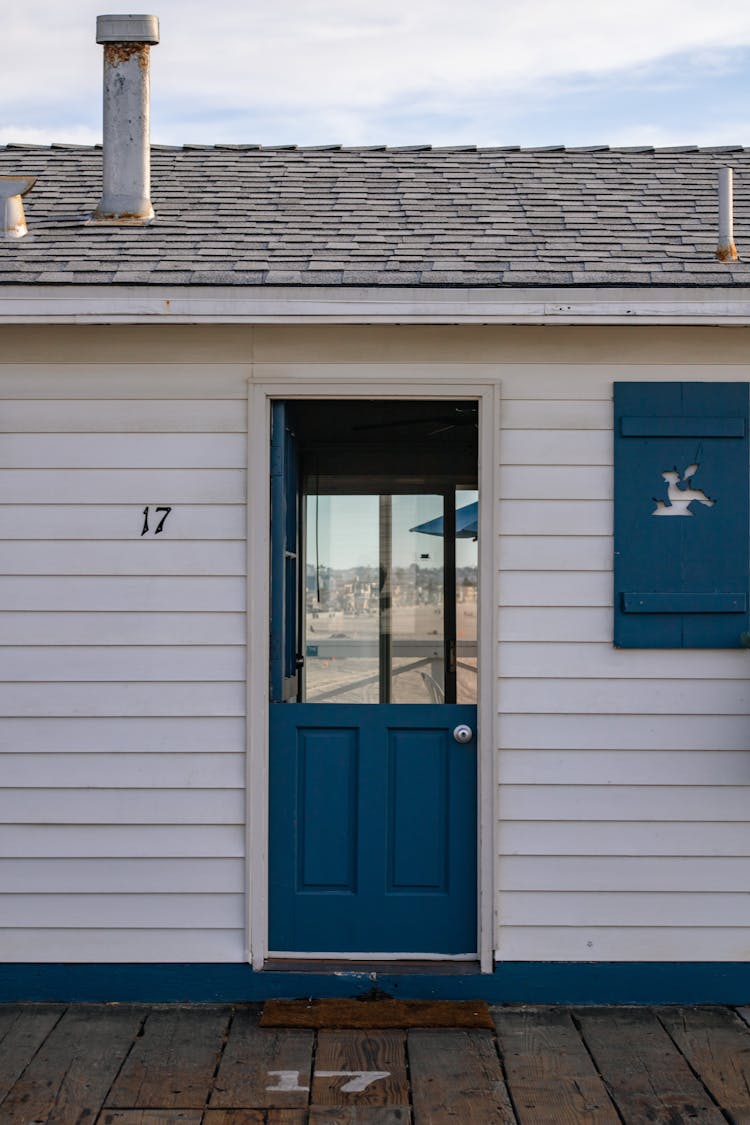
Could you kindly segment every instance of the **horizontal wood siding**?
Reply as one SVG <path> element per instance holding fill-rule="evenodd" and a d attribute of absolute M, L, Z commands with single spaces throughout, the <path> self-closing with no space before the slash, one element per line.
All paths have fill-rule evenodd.
<path fill-rule="evenodd" d="M 244 952 L 246 462 L 247 366 L 241 363 L 91 364 L 0 364 L 0 705 L 5 717 L 0 734 L 0 961 L 242 961 Z M 156 506 L 172 507 L 158 536 Z M 145 507 L 149 507 L 149 531 L 142 536 Z"/>
<path fill-rule="evenodd" d="M 659 367 L 644 361 L 630 364 L 526 365 L 504 369 L 500 475 L 498 744 L 497 957 L 509 960 L 745 960 L 750 942 L 750 903 L 746 892 L 750 842 L 750 657 L 741 651 L 615 650 L 612 646 L 612 384 L 615 379 L 750 380 L 750 367 Z"/>

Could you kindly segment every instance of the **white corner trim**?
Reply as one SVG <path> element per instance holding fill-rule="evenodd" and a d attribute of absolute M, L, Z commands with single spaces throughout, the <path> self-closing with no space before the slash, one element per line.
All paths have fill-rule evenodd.
<path fill-rule="evenodd" d="M 0 287 L 0 324 L 39 323 L 97 324 L 106 323 L 192 323 L 303 324 L 307 323 L 414 324 L 626 324 L 750 325 L 750 287 L 702 288 L 460 288 L 219 286 L 26 285 Z"/>

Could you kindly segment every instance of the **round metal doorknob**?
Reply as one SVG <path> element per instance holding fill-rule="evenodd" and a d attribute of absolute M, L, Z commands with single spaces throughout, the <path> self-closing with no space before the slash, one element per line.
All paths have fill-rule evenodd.
<path fill-rule="evenodd" d="M 467 724 L 458 724 L 453 731 L 453 736 L 456 742 L 463 744 L 469 743 L 473 737 L 473 731 Z"/>

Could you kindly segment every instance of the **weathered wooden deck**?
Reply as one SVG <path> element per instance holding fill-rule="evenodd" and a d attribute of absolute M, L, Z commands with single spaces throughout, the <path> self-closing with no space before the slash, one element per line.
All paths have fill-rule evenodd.
<path fill-rule="evenodd" d="M 0 1122 L 4 1125 L 345 1125 L 492 1125 L 506 1123 L 613 1125 L 617 1123 L 750 1123 L 750 1008 L 614 1008 L 606 1009 L 494 1008 L 496 1035 L 489 1031 L 298 1031 L 260 1029 L 259 1006 L 9 1005 L 0 1008 Z"/>

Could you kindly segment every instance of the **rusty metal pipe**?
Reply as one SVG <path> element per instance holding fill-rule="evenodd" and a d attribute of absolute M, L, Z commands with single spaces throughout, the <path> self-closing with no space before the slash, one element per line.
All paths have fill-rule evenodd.
<path fill-rule="evenodd" d="M 150 193 L 150 95 L 149 56 L 150 46 L 159 43 L 158 18 L 151 15 L 105 15 L 97 17 L 96 41 L 104 46 L 103 116 L 103 192 L 93 221 L 140 225 L 150 222 L 154 216 Z"/>
<path fill-rule="evenodd" d="M 733 222 L 733 169 L 727 166 L 719 168 L 718 177 L 719 199 L 719 242 L 715 257 L 721 261 L 737 261 L 738 255 L 734 241 Z"/>

